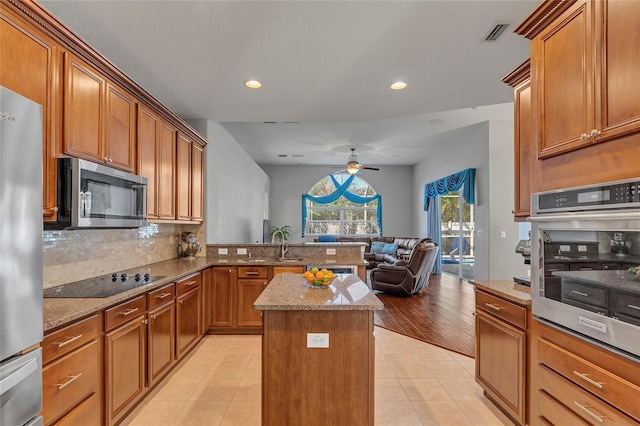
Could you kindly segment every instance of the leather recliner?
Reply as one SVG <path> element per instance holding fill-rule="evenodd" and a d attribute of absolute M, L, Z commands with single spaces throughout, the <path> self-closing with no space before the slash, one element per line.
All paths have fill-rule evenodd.
<path fill-rule="evenodd" d="M 372 270 L 370 276 L 372 289 L 386 293 L 403 296 L 409 296 L 417 293 L 428 286 L 430 276 L 433 270 L 439 248 L 435 242 L 430 241 L 415 245 L 406 266 L 399 266 L 388 264 L 381 264 Z"/>

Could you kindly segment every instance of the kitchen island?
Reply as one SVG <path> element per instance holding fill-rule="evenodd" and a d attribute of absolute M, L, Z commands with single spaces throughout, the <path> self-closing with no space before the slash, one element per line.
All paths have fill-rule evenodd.
<path fill-rule="evenodd" d="M 263 311 L 262 368 L 262 425 L 298 424 L 313 425 L 339 424 L 374 425 L 374 398 L 375 344 L 373 334 L 373 310 L 383 310 L 383 304 L 355 274 L 338 274 L 328 287 L 311 288 L 300 274 L 285 273 L 275 276 L 254 304 L 254 308 Z"/>

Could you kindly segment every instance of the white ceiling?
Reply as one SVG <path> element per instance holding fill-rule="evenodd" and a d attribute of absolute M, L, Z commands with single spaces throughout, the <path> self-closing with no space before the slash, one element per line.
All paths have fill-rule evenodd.
<path fill-rule="evenodd" d="M 45 1 L 42 5 L 151 94 L 184 119 L 207 119 L 220 122 L 259 164 L 346 164 L 350 147 L 355 147 L 361 163 L 372 166 L 415 164 L 428 154 L 428 143 L 433 136 L 487 120 L 512 119 L 513 90 L 499 80 L 529 57 L 529 41 L 513 33 L 513 29 L 539 4 L 539 0 L 318 1 Z M 480 41 L 497 21 L 511 24 L 497 43 L 485 43 Z M 247 79 L 259 79 L 264 87 L 258 90 L 246 89 L 243 84 Z M 400 92 L 387 88 L 395 80 L 407 81 L 408 88 Z"/>

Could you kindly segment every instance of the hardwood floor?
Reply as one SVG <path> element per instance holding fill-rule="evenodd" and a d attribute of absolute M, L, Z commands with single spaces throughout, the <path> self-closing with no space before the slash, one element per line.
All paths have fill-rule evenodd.
<path fill-rule="evenodd" d="M 475 357 L 475 319 L 473 315 L 475 302 L 474 287 L 465 281 L 448 274 L 444 273 L 437 275 L 431 275 L 429 285 L 422 293 L 409 297 L 401 297 L 380 293 L 376 294 L 386 307 L 383 311 L 374 311 L 374 321 L 377 326 L 472 357 Z"/>

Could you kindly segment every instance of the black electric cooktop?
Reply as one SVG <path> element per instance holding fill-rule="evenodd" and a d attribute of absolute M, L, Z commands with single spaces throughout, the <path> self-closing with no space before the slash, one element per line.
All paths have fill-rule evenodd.
<path fill-rule="evenodd" d="M 43 294 L 44 298 L 105 298 L 149 284 L 166 277 L 162 276 L 152 276 L 148 274 L 141 275 L 141 274 L 130 275 L 122 274 L 110 274 L 50 288 L 44 290 Z"/>

